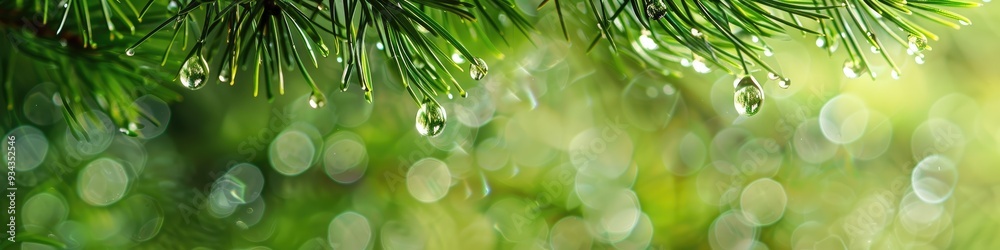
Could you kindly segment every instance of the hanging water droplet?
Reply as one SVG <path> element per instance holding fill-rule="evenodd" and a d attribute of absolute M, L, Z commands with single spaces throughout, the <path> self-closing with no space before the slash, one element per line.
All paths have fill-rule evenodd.
<path fill-rule="evenodd" d="M 778 83 L 780 88 L 785 89 L 789 88 L 791 83 L 791 80 L 788 78 L 782 78 Z"/>
<path fill-rule="evenodd" d="M 384 50 L 384 46 L 381 42 L 377 42 L 376 44 L 376 48 L 379 50 Z"/>
<path fill-rule="evenodd" d="M 686 58 L 682 58 L 680 61 L 680 64 L 684 67 L 690 67 L 691 65 L 691 64 L 690 60 Z"/>
<path fill-rule="evenodd" d="M 845 61 L 843 68 L 843 71 L 846 76 L 851 79 L 855 79 L 859 77 L 867 71 L 867 66 L 860 62 L 856 62 L 849 59 L 849 60 Z"/>
<path fill-rule="evenodd" d="M 209 73 L 209 67 L 205 59 L 196 53 L 195 55 L 187 59 L 180 70 L 180 80 L 183 86 L 192 90 L 197 90 L 204 86 L 206 82 L 206 78 Z"/>
<path fill-rule="evenodd" d="M 125 135 L 131 137 L 137 137 L 139 133 L 140 130 L 144 128 L 144 125 L 133 122 L 131 122 L 125 127 L 119 128 L 119 132 L 120 132 Z"/>
<path fill-rule="evenodd" d="M 698 38 L 702 38 L 704 35 L 701 31 L 695 28 L 692 28 L 690 32 L 693 37 Z"/>
<path fill-rule="evenodd" d="M 337 57 L 336 60 L 338 63 L 342 63 L 343 62 L 343 58 L 341 57 Z"/>
<path fill-rule="evenodd" d="M 768 57 L 774 56 L 773 55 L 773 51 L 771 47 L 765 45 L 763 48 L 763 54 Z"/>
<path fill-rule="evenodd" d="M 228 69 L 225 68 L 227 67 L 223 67 L 220 71 L 219 75 L 218 76 L 219 81 L 225 83 L 229 81 L 229 77 L 230 73 Z"/>
<path fill-rule="evenodd" d="M 826 45 L 826 41 L 825 37 L 818 37 L 815 43 L 817 47 L 822 48 Z"/>
<path fill-rule="evenodd" d="M 416 115 L 416 126 L 417 130 L 421 135 L 433 137 L 439 135 L 444 130 L 446 122 L 446 113 L 445 109 L 431 99 L 425 99 Z"/>
<path fill-rule="evenodd" d="M 172 0 L 168 3 L 167 7 L 167 11 L 171 13 L 177 13 L 177 12 L 179 9 L 179 5 L 177 1 Z"/>
<path fill-rule="evenodd" d="M 921 52 L 926 50 L 930 50 L 931 48 L 927 43 L 927 39 L 924 37 L 911 34 L 908 37 L 908 53 L 912 51 L 913 53 L 917 52 Z"/>
<path fill-rule="evenodd" d="M 871 46 L 870 49 L 871 52 L 874 53 L 880 53 L 881 50 L 880 49 L 878 46 Z"/>
<path fill-rule="evenodd" d="M 918 64 L 923 64 L 925 63 L 925 59 L 923 54 L 917 54 L 919 55 L 915 56 L 915 62 Z"/>
<path fill-rule="evenodd" d="M 315 109 L 324 107 L 326 103 L 326 99 L 324 94 L 320 92 L 314 92 L 316 91 L 312 92 L 309 98 L 309 106 Z"/>
<path fill-rule="evenodd" d="M 751 76 L 745 76 L 737 81 L 734 96 L 734 107 L 739 114 L 743 116 L 753 116 L 759 112 L 764 100 L 764 95 L 760 86 L 756 79 Z"/>
<path fill-rule="evenodd" d="M 892 70 L 891 73 L 891 77 L 896 80 L 900 79 L 900 75 L 897 70 Z"/>
<path fill-rule="evenodd" d="M 652 20 L 656 20 L 660 19 L 665 16 L 668 11 L 668 8 L 665 3 L 661 0 L 653 0 L 647 2 L 646 9 L 646 14 L 648 19 Z"/>
<path fill-rule="evenodd" d="M 454 53 L 453 53 L 451 57 L 453 61 L 457 64 L 461 64 L 465 62 L 465 60 L 462 56 L 462 55 L 456 52 Z"/>
<path fill-rule="evenodd" d="M 781 76 L 779 75 L 774 72 L 769 72 L 767 75 L 767 77 L 771 80 L 776 80 Z"/>
<path fill-rule="evenodd" d="M 68 0 L 63 0 L 59 2 L 58 6 L 60 6 L 62 8 L 67 8 L 69 7 L 69 3 Z"/>
<path fill-rule="evenodd" d="M 754 35 L 752 36 L 751 37 L 751 41 L 754 43 L 758 43 L 760 40 L 758 36 Z"/>
<path fill-rule="evenodd" d="M 836 39 L 830 39 L 829 42 L 828 49 L 830 53 L 833 53 L 837 51 L 839 47 L 839 44 Z"/>
<path fill-rule="evenodd" d="M 971 22 L 970 21 L 962 20 L 957 21 L 960 22 L 958 23 L 964 26 L 971 25 Z"/>
<path fill-rule="evenodd" d="M 127 56 L 134 56 L 135 52 L 134 53 L 134 48 L 127 48 L 125 52 Z"/>
<path fill-rule="evenodd" d="M 702 58 L 696 55 L 695 54 L 694 59 L 691 63 L 692 68 L 697 72 L 703 74 L 708 73 L 712 70 L 707 65 Z"/>
<path fill-rule="evenodd" d="M 483 59 L 479 58 L 475 58 L 473 63 L 470 64 L 470 70 L 469 68 L 471 78 L 475 80 L 480 80 L 486 76 L 488 72 L 488 66 Z"/>

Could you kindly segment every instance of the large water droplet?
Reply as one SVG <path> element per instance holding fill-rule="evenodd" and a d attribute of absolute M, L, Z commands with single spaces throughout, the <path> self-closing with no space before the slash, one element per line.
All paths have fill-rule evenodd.
<path fill-rule="evenodd" d="M 312 92 L 312 93 L 309 98 L 309 106 L 315 109 L 324 107 L 326 103 L 326 98 L 324 94 L 320 92 Z"/>
<path fill-rule="evenodd" d="M 180 73 L 180 80 L 183 86 L 189 89 L 194 90 L 199 89 L 205 85 L 207 76 L 209 72 L 209 66 L 204 58 L 196 54 L 188 59 L 182 66 Z"/>
<path fill-rule="evenodd" d="M 734 106 L 738 113 L 745 116 L 753 116 L 759 112 L 764 100 L 764 95 L 760 86 L 756 79 L 751 76 L 746 76 L 737 81 L 736 90 L 734 94 Z"/>
<path fill-rule="evenodd" d="M 855 79 L 859 77 L 863 74 L 867 72 L 867 67 L 863 63 L 850 60 L 846 60 L 843 67 L 843 72 L 848 78 Z"/>
<path fill-rule="evenodd" d="M 660 19 L 665 16 L 668 10 L 667 6 L 663 1 L 659 0 L 655 0 L 653 1 L 649 1 L 646 6 L 646 13 L 647 17 L 651 20 L 655 20 Z"/>
<path fill-rule="evenodd" d="M 480 80 L 486 76 L 488 72 L 488 67 L 484 60 L 480 58 L 475 58 L 473 63 L 470 64 L 470 75 L 472 79 L 476 80 Z"/>
<path fill-rule="evenodd" d="M 416 115 L 416 128 L 421 135 L 433 137 L 439 135 L 444 129 L 446 121 L 446 113 L 445 109 L 435 102 L 427 98 L 422 104 Z"/>

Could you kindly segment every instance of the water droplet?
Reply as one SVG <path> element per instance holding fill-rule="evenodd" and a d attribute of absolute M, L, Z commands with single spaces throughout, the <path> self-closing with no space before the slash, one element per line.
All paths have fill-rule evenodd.
<path fill-rule="evenodd" d="M 488 71 L 488 66 L 483 59 L 479 58 L 475 58 L 473 63 L 470 64 L 470 70 L 469 68 L 471 78 L 475 80 L 480 80 L 487 75 Z"/>
<path fill-rule="evenodd" d="M 971 25 L 971 22 L 969 21 L 963 20 L 959 20 L 959 24 L 960 24 L 964 26 Z"/>
<path fill-rule="evenodd" d="M 144 125 L 133 122 L 131 122 L 125 127 L 119 128 L 119 132 L 120 132 L 125 135 L 132 137 L 136 137 L 139 135 L 139 131 L 145 127 Z"/>
<path fill-rule="evenodd" d="M 343 58 L 341 57 L 337 57 L 336 60 L 338 63 L 342 63 L 343 62 Z"/>
<path fill-rule="evenodd" d="M 176 13 L 179 9 L 179 5 L 177 1 L 170 1 L 167 6 L 167 11 L 171 13 Z"/>
<path fill-rule="evenodd" d="M 456 52 L 454 53 L 453 53 L 451 57 L 453 61 L 457 64 L 461 64 L 465 62 L 465 61 L 461 54 L 460 54 Z"/>
<path fill-rule="evenodd" d="M 384 46 L 381 42 L 377 42 L 376 44 L 376 48 L 379 50 L 384 50 Z"/>
<path fill-rule="evenodd" d="M 660 19 L 666 15 L 668 11 L 666 4 L 661 0 L 651 1 L 647 2 L 646 9 L 646 13 L 647 17 L 651 20 L 656 20 Z"/>
<path fill-rule="evenodd" d="M 309 98 L 309 106 L 315 109 L 324 107 L 326 103 L 326 99 L 324 94 L 319 92 L 312 92 L 312 93 Z"/>
<path fill-rule="evenodd" d="M 908 53 L 912 54 L 916 52 L 921 52 L 925 50 L 930 50 L 931 48 L 927 43 L 927 39 L 924 37 L 911 34 L 908 37 Z"/>
<path fill-rule="evenodd" d="M 692 68 L 697 72 L 703 74 L 708 73 L 712 70 L 706 64 L 702 58 L 696 55 L 692 61 L 691 64 Z"/>
<path fill-rule="evenodd" d="M 773 51 L 771 47 L 765 45 L 763 49 L 763 54 L 768 57 L 774 56 L 773 55 Z"/>
<path fill-rule="evenodd" d="M 843 71 L 846 76 L 851 79 L 855 79 L 859 77 L 867 71 L 867 67 L 863 63 L 850 60 L 844 62 Z"/>
<path fill-rule="evenodd" d="M 680 61 L 680 64 L 684 67 L 690 67 L 691 65 L 691 64 L 690 60 L 686 58 L 682 58 Z"/>
<path fill-rule="evenodd" d="M 182 66 L 180 73 L 180 80 L 183 86 L 192 90 L 197 90 L 204 86 L 206 82 L 206 77 L 209 72 L 209 67 L 205 59 L 196 54 L 188 59 Z"/>
<path fill-rule="evenodd" d="M 654 50 L 658 48 L 658 44 L 651 38 L 651 32 L 647 30 L 642 30 L 642 34 L 639 38 L 639 42 L 642 47 L 647 50 Z"/>
<path fill-rule="evenodd" d="M 878 46 L 871 46 L 870 49 L 872 53 L 880 53 L 881 50 L 880 49 Z"/>
<path fill-rule="evenodd" d="M 416 128 L 421 135 L 433 137 L 439 135 L 445 127 L 446 119 L 446 113 L 445 109 L 431 99 L 426 99 L 422 104 L 416 115 Z"/>
<path fill-rule="evenodd" d="M 781 77 L 779 76 L 781 75 L 779 75 L 774 72 L 769 72 L 767 75 L 768 78 L 772 80 L 776 80 Z"/>
<path fill-rule="evenodd" d="M 696 38 L 702 38 L 704 35 L 701 31 L 695 28 L 692 28 L 690 32 L 692 36 L 694 36 Z"/>
<path fill-rule="evenodd" d="M 134 48 L 127 48 L 125 52 L 127 56 L 134 56 L 135 52 L 134 53 Z"/>
<path fill-rule="evenodd" d="M 423 59 L 418 57 L 418 58 L 413 59 L 412 64 L 415 68 L 420 69 L 424 68 L 425 67 L 425 63 Z"/>
<path fill-rule="evenodd" d="M 224 67 L 221 69 L 219 74 L 218 77 L 219 81 L 224 83 L 229 81 L 229 77 L 230 73 L 229 70 Z"/>
<path fill-rule="evenodd" d="M 923 54 L 918 54 L 915 58 L 915 62 L 918 64 L 923 64 L 925 63 L 925 59 Z"/>
<path fill-rule="evenodd" d="M 745 76 L 736 82 L 736 90 L 734 94 L 734 107 L 740 115 L 748 116 L 752 116 L 758 113 L 764 100 L 764 95 L 760 86 L 756 79 L 751 76 Z"/>
<path fill-rule="evenodd" d="M 751 37 L 751 41 L 754 43 L 758 43 L 760 40 L 758 36 L 754 35 L 752 36 Z"/>
<path fill-rule="evenodd" d="M 896 80 L 900 79 L 900 75 L 897 70 L 892 70 L 891 73 L 891 77 Z"/>
<path fill-rule="evenodd" d="M 815 43 L 817 47 L 822 48 L 825 46 L 826 46 L 826 41 L 825 37 L 818 37 Z"/>
<path fill-rule="evenodd" d="M 69 6 L 69 2 L 67 0 L 63 0 L 57 5 L 63 8 L 68 8 Z"/>
<path fill-rule="evenodd" d="M 782 78 L 778 83 L 780 88 L 785 89 L 789 88 L 791 83 L 791 80 L 788 78 Z"/>

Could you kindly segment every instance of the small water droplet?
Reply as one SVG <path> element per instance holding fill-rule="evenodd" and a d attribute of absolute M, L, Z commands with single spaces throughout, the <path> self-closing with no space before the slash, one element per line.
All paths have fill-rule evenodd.
<path fill-rule="evenodd" d="M 312 92 L 309 98 L 309 106 L 315 109 L 324 107 L 326 103 L 326 99 L 324 94 L 320 92 Z"/>
<path fill-rule="evenodd" d="M 336 60 L 338 63 L 342 63 L 343 62 L 343 58 L 341 57 L 337 57 Z"/>
<path fill-rule="evenodd" d="M 774 72 L 769 72 L 767 75 L 768 78 L 772 80 L 776 80 L 781 76 L 779 75 Z"/>
<path fill-rule="evenodd" d="M 898 71 L 894 70 L 892 70 L 891 73 L 891 77 L 896 80 L 900 79 L 900 75 Z"/>
<path fill-rule="evenodd" d="M 415 68 L 420 69 L 424 68 L 425 67 L 425 63 L 423 59 L 418 57 L 413 59 L 412 64 Z"/>
<path fill-rule="evenodd" d="M 881 50 L 880 50 L 878 46 L 871 46 L 870 49 L 871 52 L 874 53 L 880 53 Z"/>
<path fill-rule="evenodd" d="M 416 115 L 416 129 L 421 135 L 433 137 L 439 135 L 444 130 L 446 122 L 446 113 L 445 109 L 431 99 L 425 99 Z"/>
<path fill-rule="evenodd" d="M 923 64 L 925 63 L 925 59 L 923 54 L 917 54 L 919 55 L 915 56 L 915 62 L 918 64 Z"/>
<path fill-rule="evenodd" d="M 171 13 L 177 13 L 177 12 L 179 9 L 179 5 L 177 1 L 173 1 L 173 0 L 169 2 L 167 6 L 167 11 Z"/>
<path fill-rule="evenodd" d="M 691 65 L 691 64 L 690 60 L 686 58 L 682 58 L 680 61 L 680 64 L 684 67 L 690 67 Z"/>
<path fill-rule="evenodd" d="M 971 22 L 964 20 L 959 20 L 959 24 L 963 25 L 964 26 L 971 25 Z"/>
<path fill-rule="evenodd" d="M 702 38 L 704 35 L 701 31 L 695 28 L 692 28 L 690 32 L 692 36 L 694 36 L 696 38 Z"/>
<path fill-rule="evenodd" d="M 763 49 L 763 54 L 768 57 L 774 56 L 773 55 L 773 51 L 771 47 L 765 45 Z"/>
<path fill-rule="evenodd" d="M 778 83 L 780 88 L 785 89 L 789 88 L 791 83 L 791 80 L 788 78 L 782 78 Z"/>
<path fill-rule="evenodd" d="M 63 8 L 68 8 L 69 6 L 69 2 L 67 0 L 63 0 L 59 2 L 58 6 L 62 7 Z"/>
<path fill-rule="evenodd" d="M 764 95 L 760 86 L 756 79 L 751 76 L 745 76 L 738 80 L 737 79 L 736 90 L 734 94 L 734 107 L 739 114 L 743 116 L 753 116 L 759 112 L 764 100 Z"/>
<path fill-rule="evenodd" d="M 135 52 L 134 53 L 134 48 L 127 48 L 125 52 L 127 56 L 134 56 Z"/>
<path fill-rule="evenodd" d="M 925 37 L 911 34 L 907 36 L 908 44 L 908 54 L 912 54 L 916 52 L 920 52 L 931 49 L 927 42 L 928 42 Z"/>
<path fill-rule="evenodd" d="M 229 81 L 229 77 L 230 73 L 229 70 L 224 67 L 221 69 L 219 74 L 218 77 L 219 81 L 224 83 Z"/>
<path fill-rule="evenodd" d="M 859 77 L 867 71 L 867 67 L 863 63 L 857 62 L 850 60 L 846 60 L 843 67 L 843 72 L 847 77 L 851 79 L 855 79 Z"/>
<path fill-rule="evenodd" d="M 707 65 L 702 58 L 696 55 L 695 57 L 694 55 L 694 60 L 692 60 L 691 65 L 694 70 L 699 73 L 705 74 L 710 72 L 712 70 Z"/>
<path fill-rule="evenodd" d="M 471 78 L 475 80 L 480 80 L 486 76 L 488 72 L 488 66 L 483 59 L 479 58 L 474 58 L 475 62 L 470 64 L 470 70 L 469 68 Z"/>
<path fill-rule="evenodd" d="M 195 55 L 187 59 L 180 70 L 180 80 L 183 86 L 189 89 L 194 90 L 199 89 L 205 85 L 207 76 L 209 73 L 209 67 L 206 60 L 196 53 Z"/>
<path fill-rule="evenodd" d="M 758 43 L 760 40 L 758 36 L 754 35 L 752 36 L 751 37 L 751 41 L 754 43 Z"/>
<path fill-rule="evenodd" d="M 826 46 L 826 41 L 825 37 L 818 37 L 815 43 L 817 47 L 822 48 L 825 46 Z"/>
<path fill-rule="evenodd" d="M 384 46 L 383 43 L 379 42 L 376 43 L 376 48 L 379 50 L 384 50 Z"/>
<path fill-rule="evenodd" d="M 646 9 L 646 14 L 648 19 L 652 20 L 656 20 L 660 19 L 665 16 L 668 11 L 668 8 L 665 3 L 661 0 L 653 0 L 647 2 Z"/>

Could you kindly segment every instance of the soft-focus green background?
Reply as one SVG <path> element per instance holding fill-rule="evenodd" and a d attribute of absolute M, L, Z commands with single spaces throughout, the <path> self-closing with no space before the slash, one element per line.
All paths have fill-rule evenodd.
<path fill-rule="evenodd" d="M 168 131 L 153 139 L 132 139 L 119 134 L 107 152 L 84 156 L 74 154 L 61 119 L 43 125 L 20 120 L 44 133 L 48 149 L 41 167 L 18 173 L 18 235 L 21 249 L 46 249 L 30 241 L 64 244 L 70 248 L 222 249 L 264 246 L 274 249 L 323 249 L 331 246 L 406 249 L 491 249 L 645 248 L 864 249 L 990 249 L 999 247 L 1000 189 L 997 167 L 1000 163 L 1000 74 L 995 61 L 1000 57 L 1000 10 L 988 3 L 982 8 L 959 11 L 975 22 L 956 31 L 921 21 L 942 37 L 919 65 L 901 46 L 888 46 L 903 69 L 899 80 L 892 79 L 887 65 L 872 53 L 878 78 L 847 79 L 842 72 L 843 50 L 832 55 L 814 45 L 816 38 L 792 33 L 788 39 L 762 39 L 777 51 L 772 59 L 793 82 L 789 89 L 781 89 L 759 72 L 767 99 L 759 115 L 738 119 L 732 105 L 732 77 L 719 70 L 700 75 L 686 68 L 664 77 L 663 70 L 612 64 L 605 43 L 586 55 L 586 46 L 595 33 L 577 20 L 569 19 L 571 42 L 562 41 L 553 9 L 524 8 L 538 27 L 534 45 L 510 32 L 512 44 L 486 57 L 491 73 L 480 82 L 465 80 L 469 98 L 439 98 L 449 115 L 445 133 L 428 140 L 413 129 L 416 106 L 401 88 L 396 74 L 376 74 L 374 103 L 368 104 L 354 85 L 346 94 L 335 90 L 341 73 L 332 55 L 313 72 L 330 100 L 325 108 L 312 110 L 307 104 L 308 92 L 296 74 L 286 74 L 287 91 L 272 103 L 252 96 L 249 76 L 237 78 L 235 87 L 214 83 L 198 91 L 183 90 L 177 83 L 168 83 L 185 96 L 182 102 L 171 104 Z M 952 193 L 941 203 L 928 203 L 914 195 L 912 175 L 917 164 L 931 154 L 950 158 L 958 176 Z M 219 181 L 237 163 L 251 163 L 264 177 L 240 179 L 248 187 L 263 185 L 259 198 L 232 205 L 211 193 L 230 188 Z M 86 192 L 107 187 L 113 178 L 125 179 L 126 192 L 109 206 L 96 206 L 84 198 Z M 96 178 L 82 173 L 101 157 L 142 165 L 123 177 L 102 171 Z M 826 119 L 845 124 L 844 134 L 861 133 L 857 141 L 839 145 L 825 138 L 819 121 Z M 277 170 L 283 159 L 303 160 L 311 167 L 300 174 L 287 175 Z M 747 213 L 774 217 L 774 224 L 754 226 Z M 823 115 L 823 107 L 841 107 L 842 114 Z M 780 189 L 759 188 L 750 183 L 780 183 Z M 363 172 L 355 182 L 338 171 Z M 17 82 L 18 89 L 28 91 L 36 82 Z M 339 169 L 344 162 L 356 163 L 352 169 Z M 219 191 L 231 198 L 249 195 Z M 28 107 L 21 116 L 42 112 Z M 472 49 L 490 53 L 481 45 Z"/>

